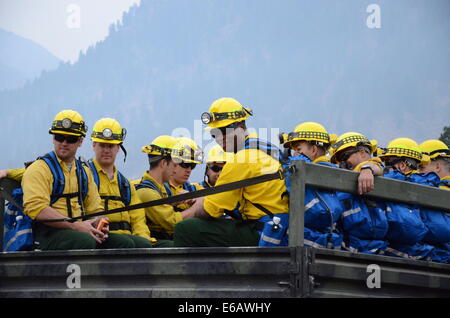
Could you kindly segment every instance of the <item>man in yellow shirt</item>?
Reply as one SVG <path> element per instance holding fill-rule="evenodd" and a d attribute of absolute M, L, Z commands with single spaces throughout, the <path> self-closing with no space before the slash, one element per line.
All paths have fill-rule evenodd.
<path fill-rule="evenodd" d="M 420 165 L 420 172 L 422 173 L 435 172 L 441 180 L 439 188 L 446 190 L 450 190 L 450 151 L 448 146 L 444 142 L 437 140 L 432 139 L 424 142 L 419 145 L 423 155 L 427 155 L 430 159 L 430 163 L 426 165 Z"/>
<path fill-rule="evenodd" d="M 164 184 L 168 182 L 173 174 L 177 164 L 173 159 L 181 160 L 179 153 L 176 147 L 177 140 L 171 136 L 163 135 L 154 139 L 149 145 L 142 147 L 142 152 L 146 153 L 148 157 L 150 168 L 146 171 L 141 179 L 134 182 L 139 197 L 142 202 L 147 202 L 169 197 Z M 153 236 L 159 240 L 165 240 L 165 242 L 172 239 L 175 224 L 179 223 L 189 215 L 189 212 L 183 211 L 177 211 L 173 205 L 167 204 L 145 208 L 145 213 L 147 220 L 147 224 Z"/>
<path fill-rule="evenodd" d="M 175 147 L 179 153 L 178 154 L 180 159 L 176 160 L 177 164 L 175 166 L 174 171 L 168 183 L 164 183 L 169 196 L 177 195 L 189 192 L 197 191 L 203 189 L 203 187 L 196 183 L 190 183 L 189 180 L 192 172 L 198 164 L 201 164 L 203 159 L 203 153 L 195 142 L 194 140 L 186 137 L 176 138 L 176 143 Z M 195 199 L 184 202 L 178 202 L 174 205 L 177 211 L 182 211 L 188 209 L 195 201 Z"/>
<path fill-rule="evenodd" d="M 81 115 L 74 110 L 64 110 L 56 115 L 49 133 L 53 135 L 54 150 L 33 163 L 25 171 L 22 181 L 24 209 L 24 213 L 34 220 L 38 221 L 42 220 L 63 219 L 69 217 L 75 217 L 85 214 L 94 213 L 103 210 L 98 192 L 91 173 L 87 167 L 83 167 L 80 161 L 75 159 L 76 151 L 82 144 L 87 128 Z M 99 218 L 94 218 L 85 221 L 67 222 L 36 222 L 34 230 L 35 238 L 39 243 L 40 249 L 49 250 L 84 249 L 123 247 L 132 247 L 126 242 L 117 241 L 111 245 L 110 238 L 114 234 L 108 234 L 108 228 L 96 229 Z M 59 176 L 59 181 L 55 178 L 54 174 Z"/>
<path fill-rule="evenodd" d="M 216 146 L 212 147 L 208 153 L 205 172 L 203 181 L 198 184 L 203 188 L 207 188 L 215 186 L 219 176 L 227 160 L 228 156 L 233 154 L 226 153 L 219 145 L 214 145 Z"/>
<path fill-rule="evenodd" d="M 91 137 L 95 158 L 88 163 L 98 187 L 104 210 L 111 210 L 141 203 L 133 186 L 130 186 L 130 182 L 118 171 L 115 165 L 115 160 L 121 147 L 123 150 L 123 144 L 126 134 L 126 130 L 122 128 L 119 122 L 111 118 L 102 118 L 94 125 Z M 110 233 L 122 234 L 118 238 L 129 240 L 131 245 L 136 248 L 152 248 L 152 242 L 156 244 L 157 240 L 150 237 L 150 232 L 146 224 L 144 209 L 136 209 L 119 213 L 107 215 Z"/>
<path fill-rule="evenodd" d="M 283 180 L 274 180 L 197 199 L 195 204 L 188 210 L 183 212 L 189 213 L 189 217 L 194 217 L 177 224 L 175 228 L 174 246 L 257 246 L 261 238 L 261 231 L 264 223 L 259 220 L 269 216 L 258 207 L 261 207 L 285 221 L 288 214 L 288 198 L 285 194 L 287 189 Z M 234 153 L 233 160 L 226 163 L 217 181 L 216 186 L 232 182 L 277 172 L 281 167 L 278 157 L 278 151 L 259 139 L 250 138 L 244 121 L 252 114 L 251 110 L 242 106 L 238 101 L 232 98 L 221 98 L 212 103 L 208 113 L 202 114 L 202 120 L 208 127 L 212 136 L 221 147 L 227 152 Z M 224 212 L 234 210 L 239 206 L 240 219 L 223 219 Z M 258 149 L 258 145 L 267 145 L 267 149 Z M 270 152 L 269 148 L 275 150 Z M 272 157 L 273 152 L 277 153 Z"/>

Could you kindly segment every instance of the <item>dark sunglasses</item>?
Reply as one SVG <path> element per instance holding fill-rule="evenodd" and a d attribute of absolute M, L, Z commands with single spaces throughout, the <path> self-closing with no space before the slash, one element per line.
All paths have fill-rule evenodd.
<path fill-rule="evenodd" d="M 208 166 L 210 170 L 211 169 L 213 172 L 217 172 L 216 173 L 221 171 L 221 170 L 224 168 L 216 165 L 211 165 L 213 166 Z"/>
<path fill-rule="evenodd" d="M 58 134 L 54 134 L 54 140 L 56 140 L 58 142 L 62 143 L 65 141 L 70 144 L 73 144 L 79 141 L 80 137 L 79 136 L 67 135 Z"/>
<path fill-rule="evenodd" d="M 348 160 L 352 155 L 358 152 L 357 148 L 356 150 L 348 151 L 342 154 L 338 160 L 340 162 L 344 162 Z"/>
<path fill-rule="evenodd" d="M 192 170 L 196 167 L 196 163 L 189 163 L 183 162 L 179 164 L 182 168 L 186 169 L 191 168 Z"/>

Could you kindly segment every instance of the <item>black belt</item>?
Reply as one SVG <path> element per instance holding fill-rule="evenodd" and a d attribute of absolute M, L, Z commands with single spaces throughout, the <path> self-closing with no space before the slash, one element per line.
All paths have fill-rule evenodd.
<path fill-rule="evenodd" d="M 131 232 L 131 225 L 127 222 L 112 222 L 110 223 L 109 224 L 109 230 L 112 231 L 122 230 L 126 230 Z"/>

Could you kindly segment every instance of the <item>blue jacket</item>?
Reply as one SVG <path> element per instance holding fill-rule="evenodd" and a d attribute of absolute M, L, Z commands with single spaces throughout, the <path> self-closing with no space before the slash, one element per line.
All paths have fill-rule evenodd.
<path fill-rule="evenodd" d="M 428 230 L 420 215 L 420 207 L 406 204 L 390 202 L 386 202 L 387 219 L 389 226 L 387 236 L 388 240 L 396 244 L 413 245 L 421 241 L 425 236 Z M 394 170 L 385 174 L 384 177 L 404 181 L 409 181 L 408 177 L 398 171 Z"/>

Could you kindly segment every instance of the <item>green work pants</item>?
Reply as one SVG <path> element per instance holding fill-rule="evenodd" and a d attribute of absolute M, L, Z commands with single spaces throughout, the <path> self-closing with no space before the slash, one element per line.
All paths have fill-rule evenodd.
<path fill-rule="evenodd" d="M 251 246 L 258 246 L 260 236 L 256 228 L 258 222 L 244 222 L 235 220 L 219 218 L 215 219 L 205 219 L 191 218 L 176 224 L 174 236 L 174 247 L 212 247 Z"/>
<path fill-rule="evenodd" d="M 34 231 L 35 241 L 39 242 L 39 249 L 44 250 L 60 250 L 83 249 L 94 249 L 98 248 L 101 249 L 124 248 L 134 248 L 135 246 L 134 240 L 129 238 L 132 235 L 126 235 L 109 233 L 106 241 L 99 245 L 92 236 L 86 233 L 67 229 L 58 229 L 47 226 L 41 226 Z"/>

